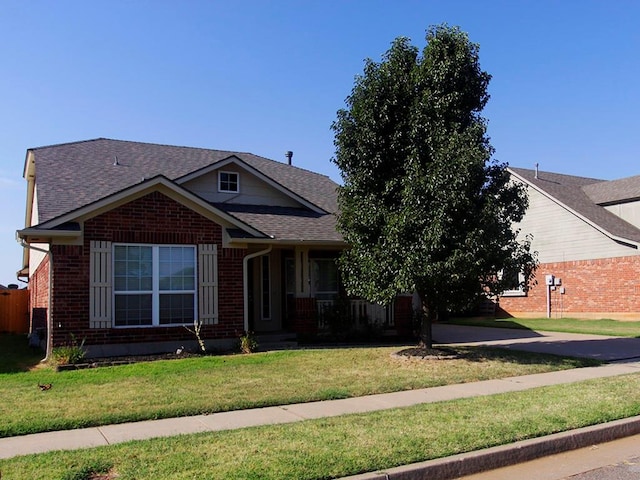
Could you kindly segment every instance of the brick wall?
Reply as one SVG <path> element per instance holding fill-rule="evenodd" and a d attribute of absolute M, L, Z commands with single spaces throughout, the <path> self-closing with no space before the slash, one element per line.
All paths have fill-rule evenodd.
<path fill-rule="evenodd" d="M 291 324 L 294 331 L 299 334 L 306 335 L 314 335 L 318 333 L 318 320 L 316 299 L 309 297 L 291 298 L 290 310 L 292 313 L 292 317 Z"/>
<path fill-rule="evenodd" d="M 91 240 L 131 243 L 168 244 L 218 244 L 219 301 L 219 321 L 217 325 L 203 326 L 201 336 L 206 339 L 219 339 L 236 337 L 243 329 L 243 294 L 242 261 L 246 253 L 245 249 L 234 249 L 222 248 L 222 227 L 158 192 L 155 192 L 86 221 L 84 225 L 84 246 L 52 245 L 54 267 L 53 272 L 53 296 L 52 317 L 54 346 L 70 342 L 72 332 L 78 341 L 85 339 L 86 345 L 103 345 L 145 342 L 182 341 L 194 340 L 194 336 L 182 327 L 173 327 L 89 329 L 89 245 Z"/>
<path fill-rule="evenodd" d="M 551 317 L 561 317 L 640 319 L 640 256 L 636 256 L 541 264 L 536 273 L 537 285 L 530 289 L 526 297 L 501 297 L 499 303 L 501 312 L 513 316 L 538 316 L 545 317 L 547 313 L 547 302 L 545 277 L 548 273 L 562 280 L 562 285 L 551 292 Z M 561 294 L 561 288 L 566 292 Z"/>
<path fill-rule="evenodd" d="M 412 297 L 407 295 L 402 296 L 396 296 L 394 304 L 394 314 L 395 328 L 399 336 L 405 337 L 414 335 Z"/>
<path fill-rule="evenodd" d="M 49 256 L 47 255 L 37 268 L 29 280 L 28 288 L 30 293 L 30 307 L 32 311 L 31 318 L 31 331 L 35 328 L 40 328 L 44 326 L 39 324 L 34 325 L 33 318 L 33 309 L 45 309 L 45 319 L 46 317 L 46 309 L 48 308 L 49 290 Z"/>

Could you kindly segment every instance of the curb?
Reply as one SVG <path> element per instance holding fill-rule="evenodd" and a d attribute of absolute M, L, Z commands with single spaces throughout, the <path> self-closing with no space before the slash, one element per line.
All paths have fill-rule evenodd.
<path fill-rule="evenodd" d="M 431 480 L 450 480 L 465 476 L 529 461 L 543 457 L 635 435 L 640 434 L 640 415 L 629 418 L 568 431 L 481 450 L 389 469 L 346 477 L 341 480 L 423 480 L 427 478 Z"/>

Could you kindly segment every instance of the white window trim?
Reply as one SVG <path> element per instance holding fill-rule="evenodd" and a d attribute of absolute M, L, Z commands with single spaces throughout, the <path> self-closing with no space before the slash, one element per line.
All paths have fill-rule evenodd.
<path fill-rule="evenodd" d="M 218 171 L 218 192 L 223 193 L 236 193 L 236 194 L 240 192 L 240 176 L 238 172 L 226 171 Z M 237 189 L 235 190 L 222 189 L 222 174 L 233 175 L 236 177 L 236 181 Z"/>
<path fill-rule="evenodd" d="M 116 247 L 121 246 L 129 246 L 152 247 L 152 291 L 118 291 L 115 287 L 115 277 L 113 279 L 112 307 L 113 317 L 113 328 L 146 328 L 169 327 L 182 327 L 186 325 L 192 325 L 198 317 L 198 264 L 197 249 L 195 245 L 169 244 L 149 244 L 127 243 L 113 243 L 112 247 L 114 252 Z M 159 286 L 160 276 L 155 272 L 159 272 L 159 256 L 158 252 L 160 247 L 188 247 L 192 248 L 194 256 L 194 290 L 160 290 Z M 116 312 L 115 303 L 116 295 L 123 295 L 148 294 L 152 293 L 152 321 L 150 325 L 117 325 L 115 316 Z M 194 319 L 188 322 L 180 323 L 160 324 L 160 294 L 181 294 L 188 293 L 193 294 L 194 302 Z M 115 254 L 112 254 L 112 263 L 111 267 L 114 277 L 115 275 Z"/>

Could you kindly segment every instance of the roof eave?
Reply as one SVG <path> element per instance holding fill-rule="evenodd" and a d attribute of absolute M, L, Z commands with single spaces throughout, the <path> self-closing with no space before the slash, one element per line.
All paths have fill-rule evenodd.
<path fill-rule="evenodd" d="M 344 248 L 348 246 L 347 243 L 341 240 L 325 240 L 319 239 L 315 240 L 301 239 L 288 239 L 284 238 L 280 239 L 272 238 L 233 238 L 230 243 L 245 244 L 254 244 L 286 246 L 323 246 L 337 248 Z"/>
<path fill-rule="evenodd" d="M 23 240 L 27 243 L 48 243 L 56 239 L 74 239 L 82 237 L 82 231 L 78 230 L 43 229 L 41 228 L 25 228 L 16 232 L 16 238 L 19 240 Z"/>

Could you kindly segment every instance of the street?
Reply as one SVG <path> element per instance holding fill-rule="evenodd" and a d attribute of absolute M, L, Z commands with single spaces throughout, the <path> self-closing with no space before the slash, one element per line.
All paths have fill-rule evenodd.
<path fill-rule="evenodd" d="M 458 480 L 510 480 L 517 479 L 540 480 L 640 480 L 640 434 L 610 442 L 554 455 L 524 463 L 463 477 Z"/>

